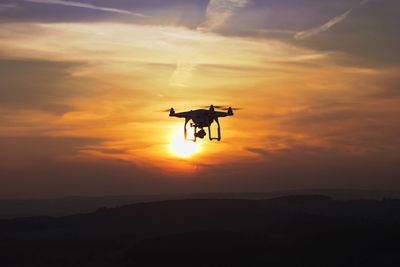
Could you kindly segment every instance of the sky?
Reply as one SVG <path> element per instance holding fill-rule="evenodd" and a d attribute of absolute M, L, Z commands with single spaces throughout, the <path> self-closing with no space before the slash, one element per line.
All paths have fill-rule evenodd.
<path fill-rule="evenodd" d="M 396 0 L 162 0 L 75 0 L 1 0 L 0 5 L 0 198 L 34 198 L 136 194 L 213 192 L 253 192 L 298 189 L 323 189 L 328 188 L 400 190 L 400 51 L 400 2 Z M 196 143 L 183 141 L 183 120 L 169 117 L 163 110 L 172 107 L 178 112 L 194 109 L 210 104 L 240 107 L 234 116 L 221 119 L 222 142 L 202 140 Z"/>

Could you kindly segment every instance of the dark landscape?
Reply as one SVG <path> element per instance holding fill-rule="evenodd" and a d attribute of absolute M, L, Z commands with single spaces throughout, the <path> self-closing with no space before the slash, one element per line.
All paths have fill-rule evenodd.
<path fill-rule="evenodd" d="M 60 217 L 43 216 L 0 220 L 1 256 L 2 266 L 400 266 L 400 200 L 385 199 L 381 200 L 337 200 L 321 195 L 302 195 L 281 197 L 263 200 L 233 199 L 196 199 L 174 200 L 140 203 L 112 208 L 99 208 L 96 212 Z"/>
<path fill-rule="evenodd" d="M 384 198 L 395 199 L 400 199 L 400 191 L 390 190 L 366 190 L 344 189 L 315 189 L 313 190 L 294 190 L 261 192 L 227 192 L 223 193 L 219 192 L 207 193 L 168 194 L 128 195 L 102 196 L 75 196 L 55 198 L 27 199 L 0 199 L 0 219 L 8 219 L 21 217 L 44 216 L 52 216 L 57 217 L 71 215 L 78 213 L 89 213 L 101 207 L 107 207 L 109 208 L 131 204 L 166 200 L 199 199 L 245 199 L 258 200 L 267 199 L 291 195 L 325 195 L 337 200 L 347 200 L 370 199 L 380 200 Z"/>

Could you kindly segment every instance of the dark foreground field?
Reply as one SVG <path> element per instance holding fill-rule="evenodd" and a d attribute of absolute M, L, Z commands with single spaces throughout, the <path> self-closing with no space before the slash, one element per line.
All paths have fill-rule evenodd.
<path fill-rule="evenodd" d="M 400 200 L 360 200 L 338 201 L 322 196 L 293 196 L 264 200 L 256 200 L 228 199 L 176 200 L 136 204 L 113 208 L 104 208 L 92 213 L 55 218 L 49 217 L 33 217 L 0 221 L 0 266 L 245 266 L 400 266 Z"/>

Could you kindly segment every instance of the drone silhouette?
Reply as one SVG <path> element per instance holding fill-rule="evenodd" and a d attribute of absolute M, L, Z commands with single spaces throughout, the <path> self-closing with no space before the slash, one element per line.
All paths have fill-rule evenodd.
<path fill-rule="evenodd" d="M 194 131 L 194 135 L 193 139 L 188 140 L 195 142 L 197 138 L 203 139 L 207 135 L 203 127 L 208 127 L 209 139 L 210 141 L 215 140 L 221 141 L 221 133 L 219 119 L 221 117 L 234 116 L 233 110 L 240 110 L 239 108 L 235 108 L 222 106 L 218 106 L 211 105 L 203 107 L 209 109 L 200 109 L 183 112 L 176 113 L 174 108 L 169 109 L 164 111 L 169 111 L 169 116 L 172 117 L 185 118 L 184 129 L 184 139 L 187 140 L 187 123 L 191 120 L 190 126 L 195 128 Z M 218 137 L 212 137 L 211 132 L 211 124 L 215 121 L 218 126 Z M 226 112 L 222 111 L 216 111 L 215 109 L 227 110 Z M 198 127 L 201 130 L 197 131 Z"/>

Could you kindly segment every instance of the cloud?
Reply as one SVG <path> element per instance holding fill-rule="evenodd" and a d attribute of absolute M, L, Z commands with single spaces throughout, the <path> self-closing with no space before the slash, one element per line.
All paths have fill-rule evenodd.
<path fill-rule="evenodd" d="M 331 19 L 329 21 L 322 25 L 308 30 L 299 32 L 294 35 L 295 40 L 301 40 L 317 35 L 322 32 L 329 30 L 332 27 L 344 21 L 353 10 L 354 9 L 350 9 L 348 10 L 342 14 Z M 362 0 L 359 2 L 359 6 L 363 6 L 369 2 L 371 0 Z"/>
<path fill-rule="evenodd" d="M 90 9 L 103 11 L 108 12 L 112 12 L 121 14 L 132 15 L 141 17 L 145 16 L 143 14 L 131 12 L 131 11 L 113 8 L 98 6 L 80 2 L 69 1 L 61 0 L 24 0 L 28 2 L 29 2 L 45 4 L 51 4 L 69 6 L 74 7 L 78 7 Z"/>
<path fill-rule="evenodd" d="M 33 110 L 31 109 L 47 111 L 54 113 L 62 113 L 72 108 L 67 103 L 69 98 L 78 94 L 80 87 L 84 84 L 80 78 L 74 78 L 71 74 L 72 70 L 84 64 L 79 62 L 57 62 L 41 60 L 22 60 L 0 59 L 0 75 L 2 78 L 0 81 L 0 104 L 2 107 L 9 108 L 16 110 Z"/>
<path fill-rule="evenodd" d="M 207 9 L 206 17 L 207 17 L 206 21 L 197 27 L 197 31 L 204 32 L 209 32 L 219 28 L 225 24 L 228 19 L 232 16 L 235 9 L 243 7 L 248 3 L 248 0 L 210 0 Z M 196 58 L 185 58 L 177 62 L 175 71 L 173 73 L 170 79 L 170 86 L 177 87 L 186 87 L 188 83 L 191 79 L 193 75 L 197 68 Z M 192 51 L 193 56 L 199 53 L 196 51 Z"/>
<path fill-rule="evenodd" d="M 197 63 L 193 62 L 191 62 L 188 60 L 181 60 L 183 61 L 178 61 L 176 64 L 176 68 L 171 77 L 169 83 L 170 86 L 177 87 L 186 87 L 188 82 L 192 79 L 193 75 L 197 68 Z"/>
<path fill-rule="evenodd" d="M 20 7 L 16 4 L 11 3 L 8 3 L 4 4 L 0 4 L 0 13 L 3 12 L 9 11 L 10 10 L 17 9 Z"/>
<path fill-rule="evenodd" d="M 96 138 L 70 137 L 25 136 L 27 137 L 0 137 L 0 185 L 0 197 L 40 197 L 45 196 L 50 197 L 68 195 L 119 194 L 125 194 L 143 192 L 150 192 L 156 186 L 163 184 L 155 190 L 160 190 L 169 183 L 158 178 L 158 182 L 154 183 L 153 174 L 147 170 L 139 167 L 130 162 L 119 161 L 112 159 L 91 158 L 79 156 L 81 150 L 100 143 L 105 140 Z"/>
<path fill-rule="evenodd" d="M 318 34 L 322 32 L 326 31 L 332 27 L 346 19 L 347 16 L 351 13 L 352 9 L 351 9 L 349 10 L 348 10 L 342 14 L 331 19 L 329 21 L 322 25 L 308 30 L 299 32 L 294 35 L 295 40 L 300 40 L 308 38 Z"/>
<path fill-rule="evenodd" d="M 207 7 L 207 20 L 201 25 L 196 29 L 203 31 L 212 31 L 224 25 L 229 18 L 233 15 L 235 9 L 243 7 L 248 4 L 248 0 L 210 0 L 210 1 Z"/>
<path fill-rule="evenodd" d="M 368 3 L 370 1 L 368 0 L 362 0 L 360 3 L 360 5 L 364 5 Z"/>

